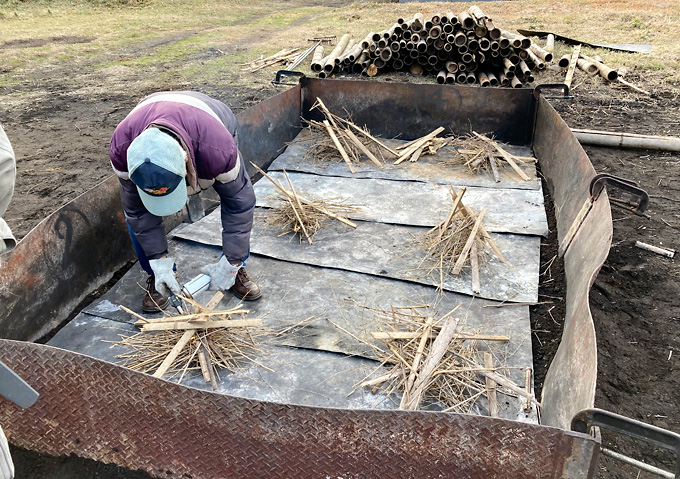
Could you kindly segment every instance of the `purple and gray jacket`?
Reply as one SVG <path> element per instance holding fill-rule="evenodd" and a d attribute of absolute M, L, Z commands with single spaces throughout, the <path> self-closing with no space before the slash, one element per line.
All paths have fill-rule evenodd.
<path fill-rule="evenodd" d="M 221 198 L 222 239 L 223 253 L 233 265 L 248 256 L 255 203 L 255 197 L 251 182 L 237 148 L 237 121 L 232 111 L 221 102 L 199 92 L 160 92 L 149 96 L 141 101 L 115 129 L 110 146 L 111 165 L 119 178 L 121 197 L 127 222 L 148 258 L 155 259 L 167 254 L 168 246 L 162 219 L 148 212 L 141 201 L 136 187 L 129 177 L 127 165 L 127 150 L 131 142 L 149 126 L 153 126 L 172 134 L 179 139 L 190 158 L 187 167 L 187 187 L 190 195 L 212 186 Z"/>

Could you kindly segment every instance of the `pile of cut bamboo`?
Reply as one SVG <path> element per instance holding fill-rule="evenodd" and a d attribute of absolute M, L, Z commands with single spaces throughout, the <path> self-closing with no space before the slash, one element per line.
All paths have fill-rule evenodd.
<path fill-rule="evenodd" d="M 470 137 L 459 139 L 456 146 L 462 147 L 456 151 L 464 160 L 466 165 L 474 172 L 478 172 L 484 169 L 491 172 L 496 182 L 501 182 L 499 169 L 503 166 L 504 162 L 511 166 L 518 176 L 525 181 L 529 181 L 532 179 L 520 168 L 519 164 L 532 163 L 536 162 L 535 158 L 514 155 L 510 153 L 493 140 L 485 136 L 479 134 L 473 131 Z"/>
<path fill-rule="evenodd" d="M 439 127 L 427 135 L 407 143 L 396 148 L 399 152 L 399 156 L 394 162 L 395 165 L 399 164 L 408 158 L 412 162 L 417 162 L 421 155 L 426 154 L 435 155 L 437 151 L 446 145 L 449 140 L 445 138 L 437 137 L 438 134 L 444 131 L 444 127 Z"/>
<path fill-rule="evenodd" d="M 421 239 L 421 244 L 427 252 L 419 268 L 426 270 L 428 275 L 437 275 L 440 290 L 443 290 L 444 283 L 449 274 L 460 275 L 464 267 L 469 263 L 471 270 L 472 290 L 475 294 L 479 294 L 481 290 L 479 270 L 481 262 L 485 261 L 487 245 L 502 262 L 507 263 L 503 255 L 483 225 L 483 219 L 487 209 L 482 209 L 478 216 L 466 205 L 462 201 L 466 188 L 462 186 L 458 193 L 450 185 L 450 193 L 453 204 L 446 219 L 430 230 Z"/>
<path fill-rule="evenodd" d="M 359 164 L 360 157 L 364 155 L 378 167 L 382 167 L 385 160 L 383 152 L 398 158 L 399 153 L 371 135 L 366 128 L 361 128 L 349 120 L 340 117 L 330 112 L 321 99 L 317 98 L 316 102 L 311 109 L 317 109 L 325 116 L 322 122 L 313 120 L 309 121 L 309 127 L 315 142 L 312 146 L 315 155 L 332 156 L 327 153 L 331 150 L 338 152 L 352 173 L 356 173 L 355 166 Z"/>
<path fill-rule="evenodd" d="M 276 65 L 285 65 L 292 62 L 298 58 L 300 48 L 296 48 L 292 49 L 284 49 L 268 57 L 264 58 L 262 57 L 245 64 L 240 65 L 247 67 L 242 70 L 245 71 L 255 72 L 264 68 Z"/>
<path fill-rule="evenodd" d="M 274 209 L 273 214 L 266 219 L 267 224 L 279 224 L 283 230 L 282 236 L 289 233 L 298 234 L 302 243 L 303 233 L 309 244 L 313 244 L 312 237 L 322 226 L 322 219 L 327 218 L 334 219 L 354 228 L 358 226 L 345 216 L 359 209 L 356 207 L 332 200 L 310 200 L 298 194 L 284 168 L 283 172 L 291 190 L 287 190 L 281 182 L 277 181 L 253 163 L 251 163 L 257 171 L 270 181 L 281 195 L 282 207 Z"/>
<path fill-rule="evenodd" d="M 344 35 L 329 55 L 323 57 L 323 47 L 317 47 L 312 62 L 312 69 L 321 79 L 342 71 L 370 76 L 386 71 L 408 71 L 414 74 L 431 74 L 436 76 L 438 83 L 479 84 L 483 86 L 509 86 L 518 88 L 534 81 L 533 70 L 546 69 L 546 64 L 552 61 L 554 55 L 524 36 L 497 28 L 490 17 L 477 6 L 472 6 L 456 15 L 452 12 L 437 14 L 426 20 L 422 13 L 416 13 L 412 19 L 399 18 L 390 28 L 376 33 L 371 31 L 363 40 L 355 41 L 348 34 Z"/>
<path fill-rule="evenodd" d="M 581 44 L 574 46 L 571 54 L 566 54 L 562 56 L 558 62 L 558 66 L 567 70 L 564 82 L 570 88 L 577 67 L 584 72 L 593 77 L 598 75 L 610 82 L 616 81 L 636 91 L 651 96 L 651 92 L 643 89 L 627 81 L 622 78 L 625 72 L 625 68 L 620 69 L 620 71 L 615 70 L 606 65 L 602 59 L 597 55 L 591 57 L 581 53 Z M 549 40 L 552 35 L 548 35 Z"/>
<path fill-rule="evenodd" d="M 489 398 L 489 415 L 498 416 L 498 410 L 495 398 L 496 391 L 513 396 L 520 395 L 537 404 L 531 392 L 518 386 L 499 371 L 511 369 L 502 364 L 494 365 L 493 354 L 480 351 L 480 345 L 501 342 L 507 342 L 509 337 L 457 331 L 460 321 L 452 316 L 461 305 L 438 319 L 429 314 L 428 305 L 416 305 L 403 307 L 394 306 L 389 310 L 372 309 L 383 330 L 370 333 L 384 345 L 379 358 L 383 365 L 389 367 L 389 371 L 377 377 L 367 378 L 360 385 L 364 387 L 381 387 L 388 395 L 394 392 L 401 393 L 400 409 L 417 410 L 427 401 L 434 401 L 445 406 L 447 411 L 469 413 L 476 409 L 476 400 L 485 395 Z"/>
<path fill-rule="evenodd" d="M 188 371 L 200 369 L 205 380 L 216 391 L 219 377 L 218 367 L 233 371 L 242 360 L 250 360 L 255 352 L 260 352 L 256 338 L 264 333 L 261 319 L 245 319 L 248 311 L 238 307 L 227 310 L 213 311 L 223 298 L 222 292 L 217 292 L 205 307 L 188 298 L 181 298 L 185 306 L 196 311 L 189 314 L 178 316 L 166 316 L 156 319 L 146 318 L 121 305 L 121 309 L 139 319 L 134 324 L 141 328 L 142 332 L 129 336 L 120 335 L 121 340 L 113 344 L 130 347 L 132 351 L 116 356 L 121 365 L 131 369 L 151 374 L 155 377 L 161 377 L 167 373 L 171 373 L 173 378 L 178 375 L 180 383 Z"/>

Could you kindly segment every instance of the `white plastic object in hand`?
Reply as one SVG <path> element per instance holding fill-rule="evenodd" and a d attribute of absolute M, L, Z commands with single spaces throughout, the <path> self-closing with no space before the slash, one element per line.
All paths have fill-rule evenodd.
<path fill-rule="evenodd" d="M 181 288 L 174 273 L 174 260 L 170 258 L 150 259 L 149 262 L 150 266 L 154 274 L 155 280 L 155 286 L 157 291 L 164 295 L 173 294 L 180 294 Z"/>
<path fill-rule="evenodd" d="M 14 479 L 14 467 L 10 453 L 8 443 L 3 432 L 0 427 L 0 479 Z"/>
<path fill-rule="evenodd" d="M 212 291 L 219 290 L 228 290 L 234 285 L 238 271 L 243 267 L 243 262 L 236 266 L 230 264 L 226 257 L 223 255 L 217 263 L 206 265 L 201 271 L 211 277 L 210 285 L 208 289 Z"/>

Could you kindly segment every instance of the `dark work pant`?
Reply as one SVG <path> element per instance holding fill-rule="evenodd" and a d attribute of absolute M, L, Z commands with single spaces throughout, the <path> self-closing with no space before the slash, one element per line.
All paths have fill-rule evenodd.
<path fill-rule="evenodd" d="M 138 241 L 135 234 L 130 227 L 126 221 L 126 224 L 132 243 L 134 249 L 140 265 L 144 271 L 152 276 L 153 272 L 150 265 L 149 260 L 144 251 Z"/>

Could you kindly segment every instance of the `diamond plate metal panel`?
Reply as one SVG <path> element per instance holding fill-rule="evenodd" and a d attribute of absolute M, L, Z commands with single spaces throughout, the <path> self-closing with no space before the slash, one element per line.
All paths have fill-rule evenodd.
<path fill-rule="evenodd" d="M 34 406 L 24 411 L 0 398 L 0 419 L 13 444 L 50 455 L 73 454 L 170 478 L 359 478 L 531 478 L 588 477 L 597 443 L 593 438 L 564 430 L 484 417 L 439 413 L 388 411 L 361 411 L 305 407 L 248 400 L 184 387 L 68 351 L 31 343 L 0 340 L 0 359 L 36 388 L 41 396 Z"/>

